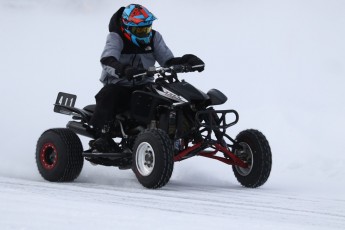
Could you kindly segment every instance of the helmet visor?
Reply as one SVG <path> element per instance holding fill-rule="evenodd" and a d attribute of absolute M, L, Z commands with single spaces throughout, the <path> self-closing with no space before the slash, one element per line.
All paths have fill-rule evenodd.
<path fill-rule="evenodd" d="M 130 32 L 134 35 L 140 38 L 148 37 L 150 34 L 152 30 L 152 25 L 148 25 L 150 26 L 135 26 L 129 27 Z"/>

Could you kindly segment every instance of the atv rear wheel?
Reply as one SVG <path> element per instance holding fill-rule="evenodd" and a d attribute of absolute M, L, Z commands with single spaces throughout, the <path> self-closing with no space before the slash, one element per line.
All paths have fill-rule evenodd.
<path fill-rule="evenodd" d="M 39 172 L 43 178 L 49 181 L 54 182 L 58 181 L 63 182 L 72 181 L 78 177 L 82 169 L 83 165 L 83 158 L 82 154 L 83 150 L 82 145 L 78 136 L 72 131 L 68 129 L 64 128 L 58 129 L 51 129 L 44 132 L 40 137 L 37 143 L 36 150 L 36 161 Z"/>
<path fill-rule="evenodd" d="M 272 162 L 271 150 L 268 142 L 266 138 L 260 131 L 251 129 L 240 132 L 237 136 L 236 140 L 238 144 L 237 148 L 233 149 L 234 154 L 247 163 L 249 166 L 248 168 L 244 168 L 234 165 L 233 169 L 235 176 L 242 186 L 246 187 L 255 188 L 260 186 L 264 184 L 267 180 L 270 174 Z"/>
<path fill-rule="evenodd" d="M 138 180 L 144 187 L 149 188 L 159 188 L 167 184 L 172 174 L 174 163 L 173 156 L 174 152 L 172 143 L 167 134 L 163 130 L 157 129 L 149 129 L 140 133 L 136 139 L 134 144 L 133 151 L 133 165 L 132 169 L 134 172 Z"/>

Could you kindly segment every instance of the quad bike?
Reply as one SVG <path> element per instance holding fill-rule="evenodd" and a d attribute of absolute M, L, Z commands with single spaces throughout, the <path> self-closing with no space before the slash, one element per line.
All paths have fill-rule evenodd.
<path fill-rule="evenodd" d="M 92 148 L 92 141 L 97 138 L 95 130 L 88 124 L 95 109 L 95 105 L 88 105 L 82 109 L 74 107 L 76 100 L 75 95 L 60 92 L 57 97 L 53 112 L 71 115 L 73 119 L 67 123 L 67 128 L 56 128 L 45 131 L 40 137 L 37 143 L 36 154 L 36 162 L 40 173 L 44 179 L 54 182 L 59 181 L 72 181 L 77 178 L 83 168 L 84 158 L 93 164 L 108 166 L 115 166 L 121 169 L 132 169 L 140 183 L 146 188 L 159 188 L 167 184 L 172 174 L 175 162 L 185 160 L 194 156 L 200 156 L 218 160 L 226 164 L 231 165 L 235 176 L 242 186 L 253 188 L 263 185 L 267 180 L 270 174 L 272 162 L 270 146 L 264 135 L 256 129 L 250 129 L 240 132 L 234 140 L 226 133 L 226 129 L 238 123 L 239 115 L 235 110 L 214 110 L 212 106 L 226 103 L 227 97 L 217 89 L 211 89 L 205 94 L 185 81 L 178 79 L 177 73 L 191 72 L 195 68 L 200 66 L 189 67 L 180 65 L 167 68 L 161 67 L 151 67 L 146 73 L 135 76 L 133 81 L 146 76 L 155 76 L 155 82 L 146 86 L 144 90 L 133 91 L 131 102 L 131 109 L 118 114 L 111 123 L 110 129 L 112 137 L 122 150 L 117 153 L 101 153 Z M 77 134 L 91 138 L 90 149 L 84 151 L 82 144 Z"/>

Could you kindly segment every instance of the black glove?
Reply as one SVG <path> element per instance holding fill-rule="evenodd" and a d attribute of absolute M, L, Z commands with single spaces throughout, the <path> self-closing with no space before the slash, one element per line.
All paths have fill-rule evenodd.
<path fill-rule="evenodd" d="M 173 58 L 172 58 L 167 61 L 166 60 L 165 66 L 170 67 L 176 65 L 181 65 L 186 64 L 182 61 L 182 57 L 175 57 Z"/>
<path fill-rule="evenodd" d="M 197 70 L 195 71 L 202 72 L 204 69 L 205 63 L 199 58 L 196 56 L 192 54 L 187 54 L 183 56 L 182 55 L 181 61 L 186 64 L 191 66 L 191 67 L 199 65 L 203 65 L 198 67 L 191 69 L 193 70 Z"/>
<path fill-rule="evenodd" d="M 136 68 L 132 66 L 126 66 L 123 71 L 123 74 L 122 75 L 128 79 L 130 81 L 132 80 L 135 75 L 146 73 L 146 70 L 141 68 Z"/>

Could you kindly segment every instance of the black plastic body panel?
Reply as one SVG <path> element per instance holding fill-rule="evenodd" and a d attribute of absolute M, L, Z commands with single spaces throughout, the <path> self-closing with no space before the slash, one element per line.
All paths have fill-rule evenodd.
<path fill-rule="evenodd" d="M 153 93 L 142 91 L 136 91 L 132 94 L 131 109 L 131 116 L 138 121 L 146 124 L 150 123 L 151 120 L 156 120 L 156 114 L 160 106 L 169 106 L 173 103 L 171 101 L 163 97 Z"/>

